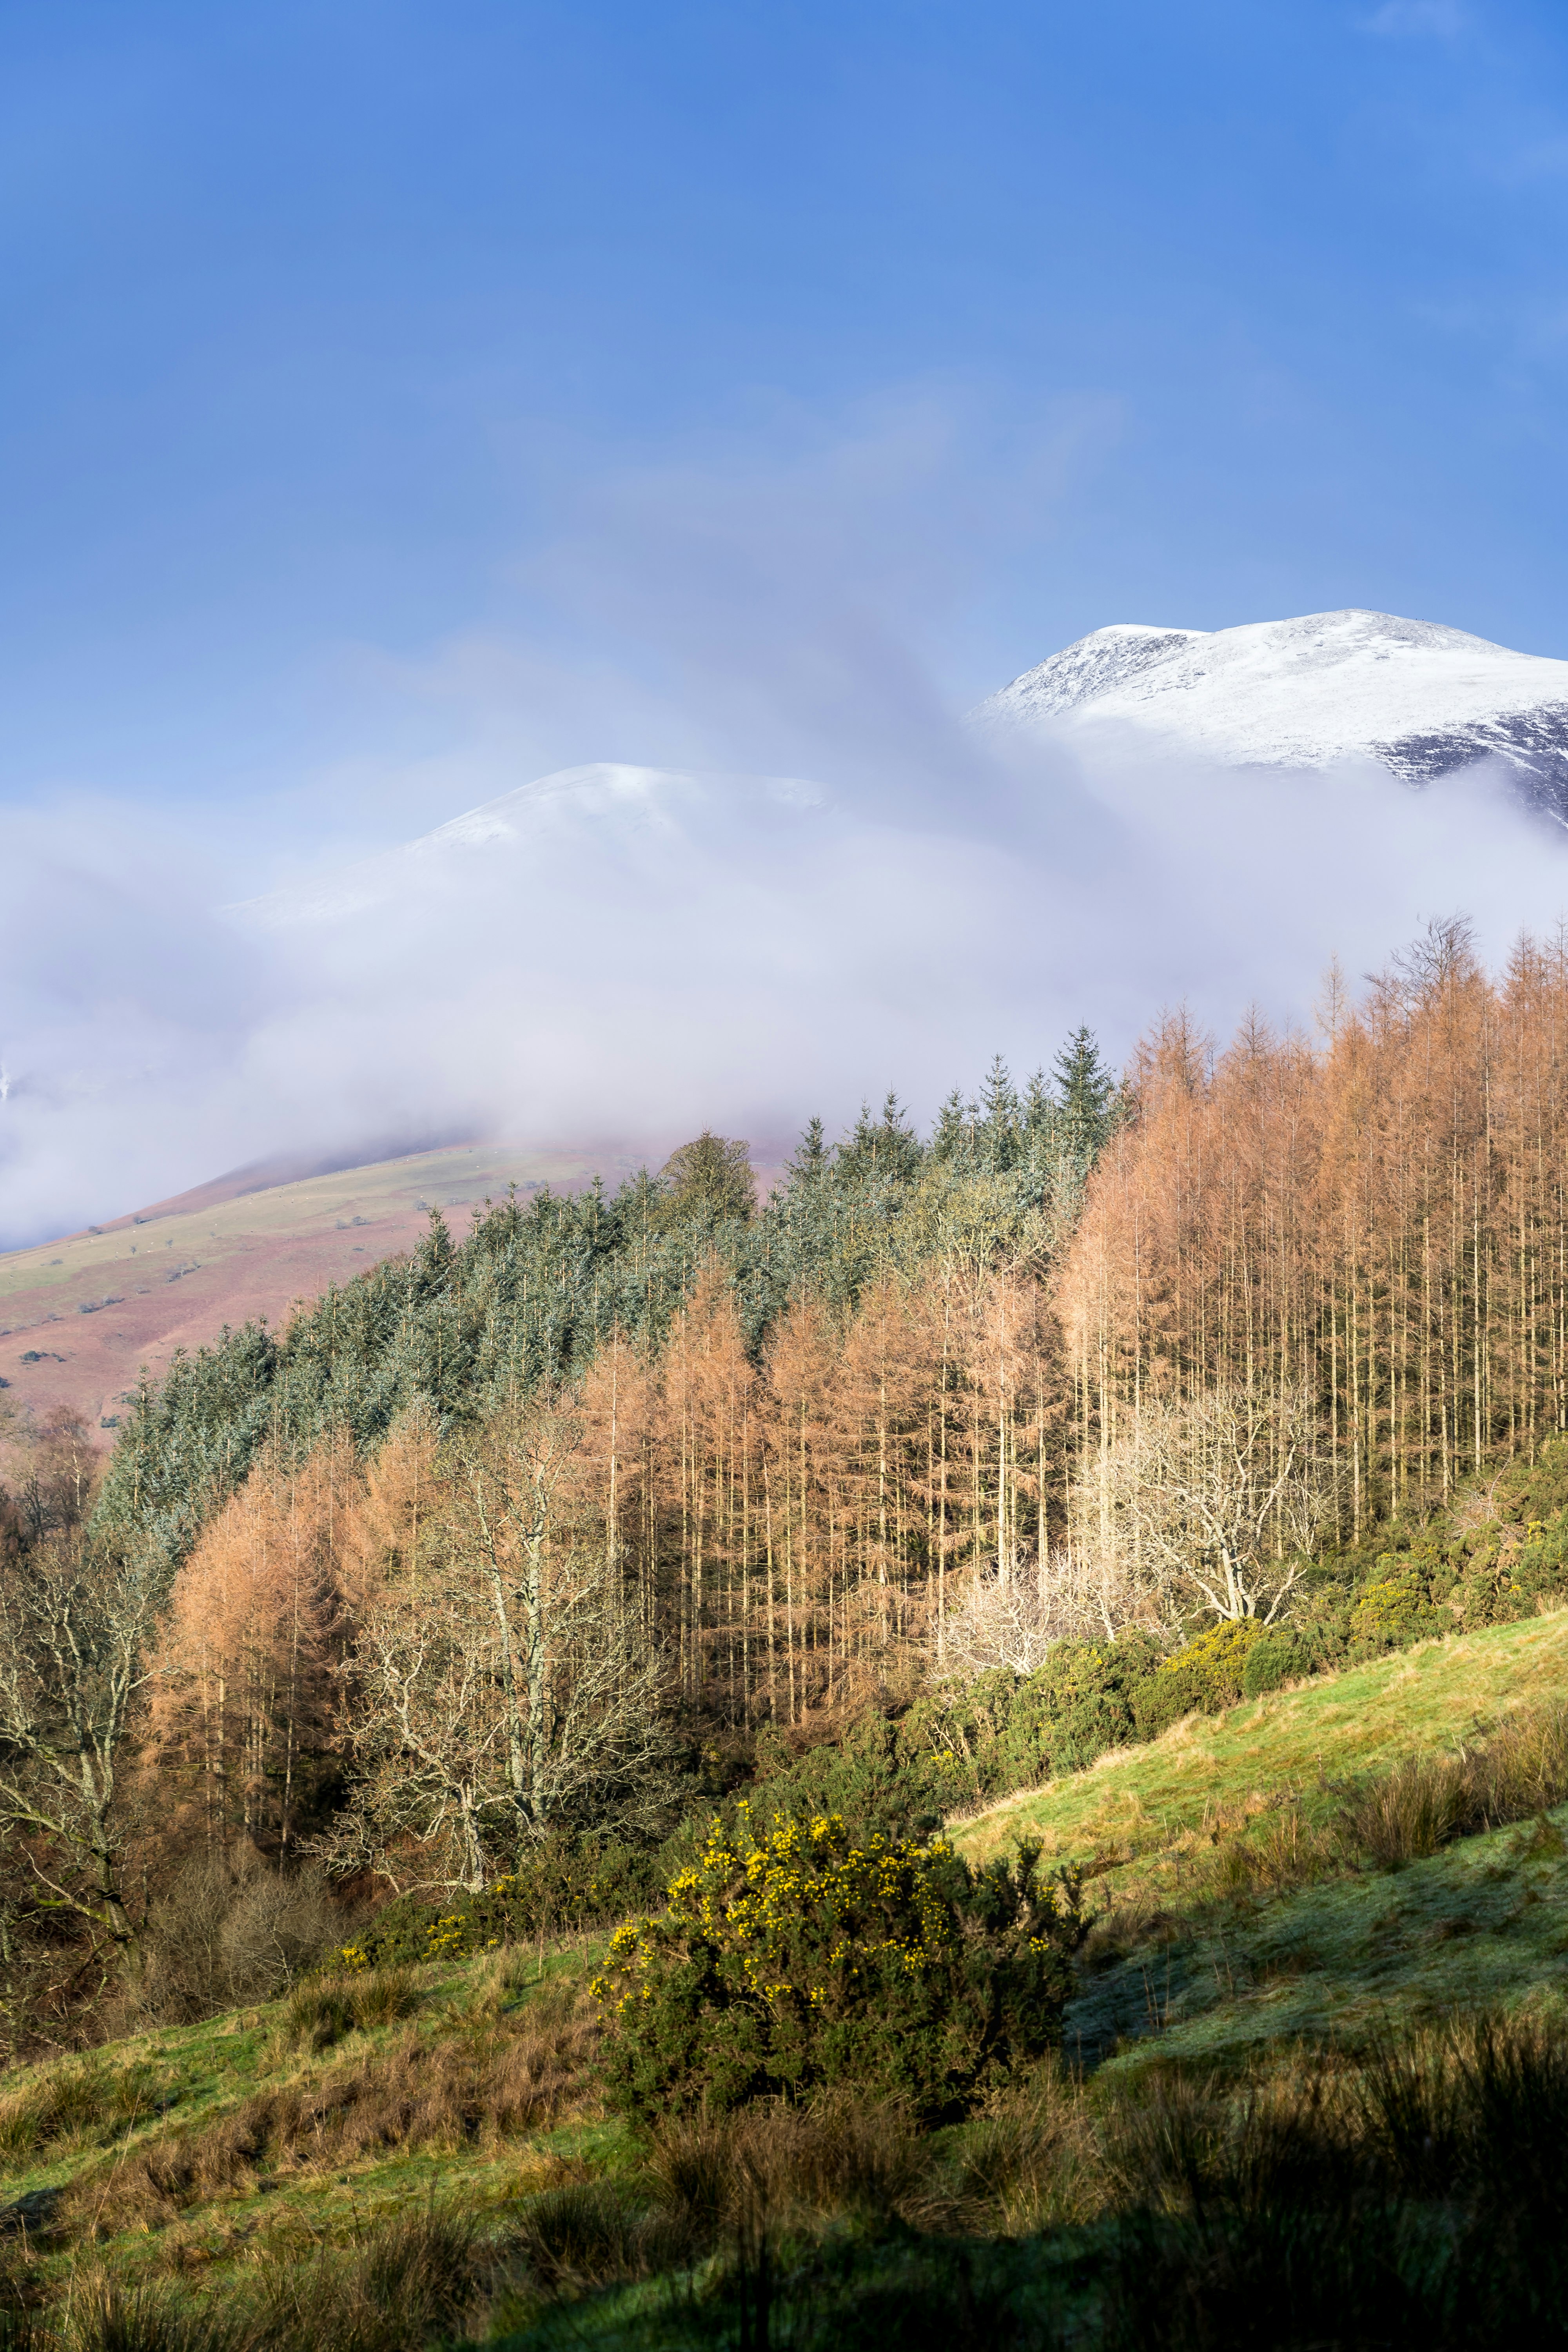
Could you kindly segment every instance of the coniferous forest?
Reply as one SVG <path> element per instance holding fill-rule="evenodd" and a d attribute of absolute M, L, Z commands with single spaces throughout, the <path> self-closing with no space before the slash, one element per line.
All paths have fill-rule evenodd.
<path fill-rule="evenodd" d="M 834 1140 L 814 1121 L 765 1201 L 742 1141 L 705 1132 L 617 1191 L 507 1198 L 300 1309 L 284 1328 L 231 1331 L 144 1388 L 106 1461 L 69 1421 L 10 1428 L 0 1519 L 0 1931 L 5 2042 L 15 2063 L 278 2000 L 317 2053 L 416 2012 L 428 1971 L 517 1951 L 585 1952 L 593 1979 L 550 2047 L 563 2086 L 584 2066 L 634 2132 L 700 2131 L 753 2110 L 819 2171 L 846 2085 L 865 2089 L 951 2231 L 1005 2192 L 932 2186 L 930 2131 L 1022 2133 L 1037 2213 L 1068 2226 L 1072 2164 L 1089 2214 L 1145 2161 L 1112 2149 L 1059 2071 L 1068 2018 L 1094 2019 L 1099 2060 L 1170 2022 L 1169 1956 L 1223 1914 L 1410 1864 L 1536 1816 L 1534 1855 L 1561 1853 L 1568 1734 L 1546 1678 L 1506 1735 L 1473 1707 L 1459 1746 L 1303 1780 L 1299 1758 L 1261 1794 L 1202 1797 L 1202 1825 L 1145 1832 L 1143 1801 L 1076 1841 L 1052 1826 L 1052 1795 L 1250 1704 L 1264 1711 L 1415 1649 L 1533 1640 L 1568 1594 L 1568 955 L 1529 940 L 1489 974 L 1460 923 L 1444 923 L 1355 992 L 1331 973 L 1311 1031 L 1277 1033 L 1252 1017 L 1224 1045 L 1164 1014 L 1117 1074 L 1085 1026 L 1024 1084 L 1000 1062 L 921 1134 L 892 1097 Z M 1383 2056 L 1482 2103 L 1487 2067 L 1560 2068 L 1552 2040 Z M 1368 2125 L 1301 2109 L 1290 2126 L 1337 2181 L 1365 2176 Z M 494 2085 L 462 2092 L 431 2145 L 524 2129 Z M 273 2106 L 235 2179 L 297 2161 Z M 623 2212 L 605 2280 L 658 2271 Z M 743 2328 L 746 2271 L 774 2242 L 751 2208 L 737 2221 Z M 1202 2165 L 1244 2124 L 1211 2083 Z M 190 2179 L 144 2192 L 165 2219 L 208 2193 Z M 530 2258 L 546 2301 L 571 2268 L 558 2244 Z M 1142 2019 L 1095 1987 L 1139 1968 Z"/>

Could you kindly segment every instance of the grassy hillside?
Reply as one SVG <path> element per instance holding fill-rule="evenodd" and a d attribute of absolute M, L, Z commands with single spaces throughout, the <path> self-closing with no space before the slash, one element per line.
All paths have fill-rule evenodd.
<path fill-rule="evenodd" d="M 1054 1858 L 1084 1861 L 1106 1872 L 1116 1892 L 1179 1889 L 1181 1865 L 1215 1829 L 1233 1829 L 1289 1793 L 1314 1823 L 1327 1819 L 1339 1801 L 1335 1786 L 1417 1748 L 1461 1743 L 1514 1709 L 1568 1695 L 1568 1610 L 1398 1652 L 1338 1675 L 1319 1677 L 1215 1716 L 1191 1716 L 1152 1743 L 1104 1755 L 1086 1770 L 1019 1792 L 952 1825 L 953 1841 L 971 1860 L 983 1860 L 1032 1839 Z"/>
<path fill-rule="evenodd" d="M 1558 2000 L 1568 1988 L 1568 1943 L 1558 1906 L 1568 1888 L 1555 1819 L 1469 1837 L 1408 1864 L 1396 1879 L 1367 1867 L 1344 1823 L 1356 1792 L 1415 1753 L 1454 1750 L 1568 1695 L 1568 1611 L 1415 1648 L 1208 1717 L 1191 1717 L 1148 1746 L 1108 1754 L 1085 1771 L 1013 1796 L 952 1826 L 954 1843 L 973 1862 L 1035 1842 L 1053 1859 L 1077 1862 L 1091 1874 L 1100 1916 L 1085 1954 L 1085 1990 L 1068 2012 L 1067 2049 L 1091 2065 L 1136 2042 L 1117 2063 L 1142 2064 L 1157 2042 L 1161 2059 L 1240 2063 L 1271 2042 L 1366 2035 L 1391 2021 L 1415 2024 L 1447 2011 Z"/>
<path fill-rule="evenodd" d="M 259 2269 L 351 2249 L 387 2221 L 438 2200 L 482 2234 L 496 2217 L 563 2172 L 572 2178 L 606 2133 L 588 2066 L 597 2030 L 582 1950 L 498 1955 L 462 1967 L 376 1973 L 344 1983 L 310 1982 L 289 1998 L 186 2028 L 166 2028 L 7 2075 L 0 2100 L 0 2240 L 26 2231 L 34 2294 L 53 2302 L 86 2273 L 108 2274 L 132 2290 L 153 2279 L 204 2290 L 254 2281 Z"/>
<path fill-rule="evenodd" d="M 450 1147 L 212 1200 L 204 1192 L 93 1231 L 0 1255 L 0 1373 L 16 1399 L 40 1413 L 62 1404 L 82 1413 L 93 1428 L 114 1429 L 142 1367 L 160 1375 L 176 1348 L 194 1349 L 255 1318 L 281 1320 L 295 1299 L 312 1297 L 383 1258 L 412 1248 L 426 1229 L 427 1207 L 462 1211 L 516 1184 L 523 1191 L 579 1189 L 600 1169 L 625 1173 L 622 1160 L 478 1145 Z"/>
<path fill-rule="evenodd" d="M 1338 1876 L 1258 1902 L 1240 1897 L 1187 1916 L 1166 1909 L 1106 1921 L 1089 1954 L 1088 1982 L 1067 2015 L 1068 2056 L 1132 2073 L 1152 2062 L 1237 2067 L 1296 2041 L 1363 2046 L 1388 2029 L 1426 2025 L 1455 2013 L 1568 2013 L 1568 1806 L 1528 1822 L 1467 1838 L 1399 1870 Z"/>
<path fill-rule="evenodd" d="M 975 1859 L 1027 1839 L 1088 1866 L 1097 1915 L 1067 2021 L 1067 2065 L 1015 2085 L 970 2123 L 929 2134 L 859 2101 L 793 2120 L 771 2114 L 636 2137 L 606 2111 L 594 2064 L 599 2018 L 585 1989 L 597 1945 L 490 1952 L 465 1963 L 310 1979 L 287 2000 L 12 2073 L 0 2097 L 0 2265 L 76 2352 L 198 2351 L 267 2346 L 411 2347 L 458 2337 L 510 2345 L 869 2345 L 895 2326 L 908 2344 L 1183 2344 L 1234 2340 L 1231 2304 L 1295 2291 L 1276 2240 L 1283 2210 L 1312 2259 L 1313 2295 L 1398 2293 L 1435 2343 L 1500 2341 L 1474 2313 L 1461 2179 L 1488 2215 L 1486 2132 L 1510 2134 L 1510 2192 L 1530 2202 L 1531 2134 L 1547 2115 L 1559 2171 L 1568 2104 L 1568 1803 L 1529 1805 L 1545 1724 L 1560 1779 L 1568 1611 L 1401 1654 L 1203 1719 L 972 1818 L 954 1835 Z M 1436 1800 L 1462 1780 L 1471 1755 L 1511 1756 L 1513 1821 L 1458 1837 Z M 1245 2214 L 1247 2255 L 1210 2244 L 1191 2328 L 1173 2315 L 1197 2273 L 1185 2207 L 1205 2179 L 1215 2215 Z M 1435 2130 L 1447 2168 L 1442 2231 L 1424 2219 Z M 1288 2151 L 1286 2207 L 1268 2203 Z"/>

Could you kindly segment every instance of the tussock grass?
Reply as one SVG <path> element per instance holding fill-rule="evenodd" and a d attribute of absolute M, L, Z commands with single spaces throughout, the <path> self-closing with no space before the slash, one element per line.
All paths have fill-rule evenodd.
<path fill-rule="evenodd" d="M 368 2031 L 408 2018 L 419 2005 L 420 1993 L 412 1969 L 393 1968 L 341 1978 L 315 1978 L 299 1985 L 288 2000 L 280 2031 L 285 2047 L 317 2052 L 329 2048 L 354 2031 Z"/>
<path fill-rule="evenodd" d="M 1342 1807 L 1341 1820 L 1347 1840 L 1377 1867 L 1388 1870 L 1435 1853 L 1453 1838 L 1542 1814 L 1568 1796 L 1568 1706 L 1538 1707 L 1505 1722 L 1488 1740 L 1456 1753 L 1412 1754 L 1354 1793 Z"/>
<path fill-rule="evenodd" d="M 456 2331 L 479 2294 L 485 2264 L 471 2221 L 438 2205 L 390 2218 L 364 2234 L 344 2255 L 323 2252 L 305 2264 L 274 2263 L 266 2274 L 245 2352 L 412 2352 Z"/>
<path fill-rule="evenodd" d="M 123 2154 L 107 2175 L 82 2174 L 68 2191 L 60 2211 L 64 2226 L 100 2237 L 132 2226 L 164 2223 L 187 2208 L 300 2170 L 331 2168 L 372 2157 L 505 2141 L 551 2124 L 580 2093 L 599 2031 L 596 2012 L 580 1989 L 530 2005 L 515 2023 L 440 2039 L 408 2031 L 383 2048 L 292 2085 L 262 2089 L 205 2126 L 172 2133 Z"/>
<path fill-rule="evenodd" d="M 1426 1755 L 1409 1757 L 1348 1800 L 1342 1816 L 1350 1841 L 1379 1868 L 1388 1869 L 1436 1853 L 1459 1830 L 1464 1815 L 1468 1777 L 1462 1759 Z"/>
<path fill-rule="evenodd" d="M 419 2198 L 335 2244 L 256 2251 L 211 2275 L 202 2269 L 135 2282 L 103 2250 L 78 2255 L 40 2315 L 18 2319 L 20 2352 L 411 2352 L 463 2337 L 589 2346 L 788 2346 L 797 2352 L 886 2346 L 1073 2345 L 1088 2351 L 1423 2341 L 1440 2352 L 1498 2343 L 1531 2311 L 1554 2322 L 1568 2297 L 1568 2253 L 1556 2221 L 1568 2184 L 1568 2025 L 1545 2016 L 1487 2016 L 1372 2037 L 1361 2050 L 1276 2052 L 1241 2071 L 1174 2062 L 1083 2079 L 1056 2064 L 1015 2085 L 965 2126 L 922 2133 L 902 2109 L 837 2097 L 673 2126 L 603 2160 L 584 2148 L 532 2170 L 533 2189 L 478 2228 L 476 2214 Z M 574 2003 L 566 1992 L 545 2004 L 532 2038 L 570 2033 Z M 363 2062 L 343 2058 L 295 2095 L 360 2080 Z M 493 1992 L 482 1987 L 459 2012 L 482 2019 Z M 395 2032 L 382 2054 L 405 2053 L 408 2037 Z"/>
<path fill-rule="evenodd" d="M 273 2261 L 224 2301 L 195 2302 L 166 2284 L 128 2285 L 100 2267 L 74 2274 L 45 2340 L 52 2352 L 414 2352 L 458 2326 L 476 2295 L 481 2271 L 473 2226 L 462 2217 L 433 2206 L 389 2220 L 364 2232 L 344 2252 L 322 2251 L 303 2263 Z"/>
<path fill-rule="evenodd" d="M 1180 2073 L 1121 2105 L 1108 2142 L 1119 2195 L 1101 2339 L 1109 2347 L 1415 2343 L 1446 2347 L 1501 2345 L 1537 2326 L 1554 2340 L 1563 2329 L 1568 2260 L 1559 2221 L 1568 2178 L 1568 2039 L 1541 2021 L 1480 2017 L 1374 2045 L 1356 2068 L 1304 2061 L 1239 2090 Z"/>
<path fill-rule="evenodd" d="M 139 2120 L 145 2122 L 158 2111 L 164 2085 L 157 2069 L 143 2061 L 117 2065 L 97 2055 L 60 2065 L 0 2098 L 0 2155 L 13 2159 L 33 2156 L 61 2145 L 99 2146 Z"/>
<path fill-rule="evenodd" d="M 1064 2071 L 1051 2070 L 1001 2095 L 945 2149 L 942 2176 L 930 2195 L 924 2216 L 931 2226 L 1016 2237 L 1091 2219 L 1103 2203 L 1103 2167 L 1083 2085 Z"/>
<path fill-rule="evenodd" d="M 1568 2177 L 1568 2037 L 1542 2021 L 1484 2019 L 1388 2040 L 1354 2060 L 1303 2051 L 1239 2078 L 1196 2067 L 1084 2085 L 1061 2072 L 1019 2091 L 962 2132 L 911 2139 L 896 2114 L 863 2117 L 836 2144 L 837 2118 L 782 2111 L 665 2135 L 640 2179 L 582 2184 L 535 2208 L 563 2294 L 619 2288 L 574 2309 L 563 2331 L 547 2327 L 548 2300 L 532 2307 L 537 2343 L 784 2346 L 808 2352 L 863 2345 L 1079 2347 L 1084 2352 L 1425 2344 L 1449 2352 L 1561 2334 L 1568 2285 L 1568 2252 L 1558 2221 Z M 651 2187 L 687 2243 L 688 2285 L 649 2297 L 646 2201 Z"/>
<path fill-rule="evenodd" d="M 655 2140 L 647 2173 L 662 2202 L 698 2240 L 734 2230 L 765 2212 L 780 2220 L 826 2214 L 910 2218 L 928 2192 L 931 2175 L 930 2145 L 903 2107 L 892 2103 L 865 2103 L 836 2092 L 803 2108 L 767 2104 L 721 2120 L 699 2119 L 668 2127 Z"/>
<path fill-rule="evenodd" d="M 529 2286 L 545 2297 L 577 2294 L 619 2281 L 642 2278 L 687 2260 L 698 2250 L 698 2241 L 678 2225 L 660 2227 L 664 2218 L 630 2200 L 624 2186 L 609 2180 L 583 2178 L 566 2180 L 538 2194 L 526 2205 L 512 2242 L 513 2261 Z"/>

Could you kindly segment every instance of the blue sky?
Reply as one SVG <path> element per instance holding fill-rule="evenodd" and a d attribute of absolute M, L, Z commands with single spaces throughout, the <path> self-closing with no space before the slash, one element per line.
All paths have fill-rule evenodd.
<path fill-rule="evenodd" d="M 0 793 L 34 804 L 64 789 L 277 826 L 297 842 L 393 838 L 463 803 L 453 752 L 546 671 L 576 686 L 514 735 L 517 758 L 659 757 L 680 746 L 677 706 L 707 691 L 661 614 L 660 579 L 679 575 L 687 641 L 708 602 L 750 593 L 713 548 L 742 549 L 752 587 L 783 570 L 784 633 L 846 563 L 942 697 L 961 703 L 1089 628 L 1119 617 L 1209 626 L 1353 603 L 1446 620 L 1536 652 L 1568 653 L 1563 425 L 1568 348 L 1568 14 L 1557 4 L 1078 0 L 780 0 L 755 5 L 515 0 L 232 0 L 223 5 L 0 5 L 0 161 L 6 289 L 0 485 Z"/>
<path fill-rule="evenodd" d="M 895 1086 L 922 1118 L 1001 1050 L 1026 1071 L 1087 1020 L 1116 1059 L 1174 1001 L 1222 1035 L 1248 1004 L 1304 1023 L 1328 959 L 1363 972 L 1433 914 L 1468 907 L 1489 955 L 1568 907 L 1568 850 L 1471 787 L 1414 796 L 1386 776 L 1175 777 L 1144 756 L 1091 775 L 1058 750 L 1008 781 L 958 714 L 1076 635 L 1117 619 L 1213 627 L 1355 604 L 1454 624 L 1528 651 L 1568 656 L 1568 11 L 1555 0 L 0 0 L 0 1245 L 126 1211 L 240 1164 L 448 1132 L 663 1152 L 705 1122 L 773 1144 Z M 512 850 L 394 860 L 408 888 L 342 897 L 335 872 L 540 777 L 596 761 L 681 772 L 531 796 Z M 237 904 L 270 891 L 329 912 L 269 927 Z M 771 799 L 755 775 L 810 781 Z"/>

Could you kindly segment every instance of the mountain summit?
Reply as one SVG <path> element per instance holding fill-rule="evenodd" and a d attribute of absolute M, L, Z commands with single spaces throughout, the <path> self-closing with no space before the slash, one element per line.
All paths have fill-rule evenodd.
<path fill-rule="evenodd" d="M 1488 758 L 1503 763 L 1521 799 L 1568 827 L 1568 662 L 1521 654 L 1450 627 L 1357 609 L 1213 631 L 1118 624 L 1093 632 L 1014 680 L 969 714 L 982 730 L 1047 729 L 1060 734 L 1112 726 L 1138 730 L 1154 753 L 1232 768 L 1316 769 L 1350 759 L 1374 759 L 1415 787 Z M 808 867 L 839 841 L 833 793 L 801 778 L 597 762 L 561 770 L 516 787 L 418 837 L 305 885 L 293 886 L 231 910 L 254 931 L 331 930 L 367 922 L 388 940 L 407 940 L 400 925 L 453 919 L 515 922 L 519 887 L 530 891 L 529 936 L 556 909 L 617 905 L 619 923 L 675 895 L 731 890 L 734 877 L 763 868 L 773 886 Z"/>
<path fill-rule="evenodd" d="M 1415 787 L 1487 758 L 1504 764 L 1522 799 L 1568 825 L 1568 662 L 1521 654 L 1451 627 L 1353 608 L 1210 632 L 1121 624 L 1097 630 L 1029 670 L 979 706 L 974 717 L 988 726 L 1074 730 L 1110 721 L 1148 731 L 1181 755 L 1232 766 L 1319 767 L 1348 758 L 1373 758 Z"/>

